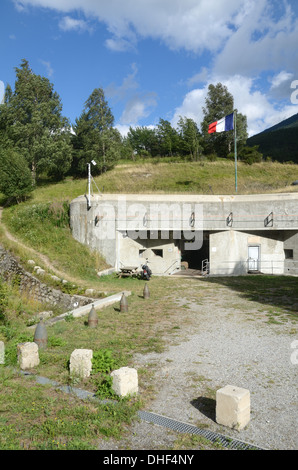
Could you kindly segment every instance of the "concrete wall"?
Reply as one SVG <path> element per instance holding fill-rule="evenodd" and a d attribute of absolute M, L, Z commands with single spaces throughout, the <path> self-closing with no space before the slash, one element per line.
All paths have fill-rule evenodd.
<path fill-rule="evenodd" d="M 147 220 L 147 229 L 161 229 L 161 219 L 157 220 L 159 215 L 155 207 L 165 205 L 170 209 L 174 209 L 180 217 L 184 216 L 186 221 L 195 210 L 199 211 L 195 222 L 197 227 L 206 230 L 218 231 L 230 228 L 237 230 L 284 230 L 293 230 L 298 228 L 298 193 L 291 193 L 287 194 L 279 194 L 236 196 L 172 195 L 139 195 L 129 194 L 125 195 L 109 194 L 96 195 L 91 197 L 91 208 L 87 211 L 87 199 L 83 195 L 71 201 L 71 219 L 73 223 L 73 231 L 76 238 L 87 244 L 92 243 L 92 239 L 95 235 L 95 230 L 100 224 L 95 225 L 96 216 L 107 223 L 111 217 L 116 216 L 117 228 L 127 228 L 122 225 L 132 223 L 132 216 L 138 205 L 141 212 L 140 221 L 146 214 Z M 230 225 L 226 225 L 231 214 Z M 88 233 L 85 232 L 89 225 Z M 92 227 L 92 234 L 89 232 Z"/>
<path fill-rule="evenodd" d="M 242 232 L 231 230 L 232 231 L 220 232 L 210 234 L 210 275 L 242 275 L 247 274 L 251 267 L 248 260 L 249 256 L 249 246 L 259 246 L 259 257 L 260 255 L 258 266 L 255 266 L 257 270 L 265 274 L 284 274 L 284 262 L 285 258 L 284 251 L 284 245 L 283 241 L 278 239 L 265 237 L 257 234 Z"/>
<path fill-rule="evenodd" d="M 285 273 L 290 274 L 298 274 L 298 231 L 296 232 L 285 232 L 284 247 L 286 257 L 285 262 Z"/>
<path fill-rule="evenodd" d="M 166 240 L 147 238 L 143 240 L 140 239 L 134 240 L 127 236 L 125 232 L 118 232 L 118 262 L 119 268 L 126 266 L 134 266 L 139 267 L 148 260 L 149 267 L 155 275 L 172 274 L 172 273 L 180 270 L 181 264 L 181 254 L 179 248 L 173 239 Z"/>

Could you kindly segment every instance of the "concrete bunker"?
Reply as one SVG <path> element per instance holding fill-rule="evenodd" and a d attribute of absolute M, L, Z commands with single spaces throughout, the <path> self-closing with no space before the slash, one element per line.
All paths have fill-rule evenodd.
<path fill-rule="evenodd" d="M 70 207 L 71 228 L 74 238 L 80 242 L 101 253 L 109 264 L 117 270 L 124 266 L 141 266 L 147 259 L 154 275 L 168 275 L 180 272 L 183 267 L 187 266 L 204 274 L 219 275 L 241 275 L 250 273 L 281 274 L 298 274 L 298 193 L 239 196 L 169 195 L 133 195 L 101 194 L 93 196 L 87 206 L 85 195 L 72 200 Z"/>

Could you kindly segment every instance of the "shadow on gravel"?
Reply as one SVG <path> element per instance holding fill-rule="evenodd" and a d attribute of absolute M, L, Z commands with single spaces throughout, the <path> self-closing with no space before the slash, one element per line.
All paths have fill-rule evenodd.
<path fill-rule="evenodd" d="M 213 399 L 201 396 L 191 401 L 191 405 L 208 418 L 214 421 L 215 423 L 216 419 L 216 401 Z"/>
<path fill-rule="evenodd" d="M 290 276 L 268 275 L 250 275 L 246 276 L 214 277 L 209 277 L 199 280 L 199 282 L 206 282 L 212 284 L 225 286 L 239 293 L 241 297 L 250 301 L 254 301 L 278 309 L 282 309 L 298 320 L 298 277 Z"/>

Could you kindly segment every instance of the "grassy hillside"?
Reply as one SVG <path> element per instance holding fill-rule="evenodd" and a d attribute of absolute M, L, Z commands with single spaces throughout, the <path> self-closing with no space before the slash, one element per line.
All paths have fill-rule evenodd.
<path fill-rule="evenodd" d="M 213 162 L 206 161 L 202 162 L 189 162 L 169 163 L 152 159 L 144 160 L 146 161 L 127 162 L 116 166 L 113 170 L 94 178 L 96 184 L 100 192 L 107 193 L 169 193 L 206 194 L 235 194 L 235 162 L 224 159 Z M 298 166 L 290 164 L 281 164 L 277 162 L 266 162 L 249 165 L 238 161 L 238 194 L 245 194 L 279 192 L 286 192 L 295 190 L 290 184 L 298 178 Z M 87 179 L 75 180 L 69 178 L 57 184 L 39 186 L 34 192 L 31 202 L 45 202 L 57 200 L 70 200 L 87 192 Z M 98 192 L 96 187 L 93 183 L 93 192 Z"/>

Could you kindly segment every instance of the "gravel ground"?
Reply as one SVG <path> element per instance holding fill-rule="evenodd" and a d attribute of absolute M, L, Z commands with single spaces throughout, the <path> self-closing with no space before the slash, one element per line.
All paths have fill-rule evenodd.
<path fill-rule="evenodd" d="M 154 399 L 147 404 L 146 410 L 167 417 L 216 432 L 267 450 L 298 450 L 298 393 L 297 388 L 298 366 L 293 359 L 293 342 L 298 339 L 297 324 L 286 318 L 278 324 L 269 324 L 267 315 L 270 305 L 261 304 L 243 299 L 240 294 L 223 286 L 209 287 L 199 300 L 195 298 L 195 280 L 190 281 L 188 291 L 180 289 L 187 297 L 177 299 L 177 315 L 175 320 L 180 319 L 180 328 L 175 330 L 176 334 L 167 338 L 167 348 L 164 352 L 134 356 L 134 367 L 138 369 L 142 368 L 155 373 L 142 385 L 144 390 L 149 386 L 154 387 Z M 251 395 L 251 417 L 249 425 L 243 430 L 237 431 L 217 424 L 215 418 L 215 391 L 228 384 L 248 389 Z M 128 434 L 120 441 L 101 441 L 98 449 L 134 449 L 155 450 L 175 448 L 180 434 L 160 426 L 141 421 L 134 424 Z"/>

